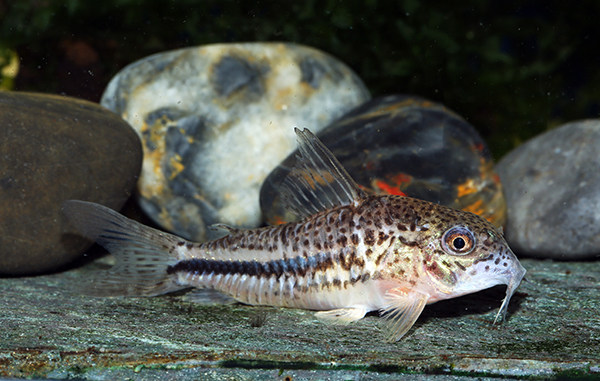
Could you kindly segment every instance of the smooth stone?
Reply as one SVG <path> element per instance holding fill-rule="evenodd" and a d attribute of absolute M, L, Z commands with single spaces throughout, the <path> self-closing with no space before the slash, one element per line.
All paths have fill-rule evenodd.
<path fill-rule="evenodd" d="M 474 128 L 462 118 L 442 105 L 419 97 L 403 95 L 394 95 L 374 99 L 356 108 L 320 132 L 318 136 L 339 160 L 354 180 L 369 193 L 405 195 L 472 212 L 482 216 L 498 227 L 504 224 L 506 217 L 506 209 L 500 181 L 494 169 L 494 162 L 484 141 Z M 261 208 L 268 222 L 274 224 L 296 220 L 295 216 L 283 206 L 280 197 L 280 189 L 286 176 L 297 160 L 295 151 L 271 173 L 265 182 L 261 191 Z"/>
<path fill-rule="evenodd" d="M 30 93 L 0 92 L 0 153 L 0 271 L 0 275 L 30 275 L 53 271 L 79 257 L 91 243 L 82 237 L 69 223 L 61 211 L 61 203 L 69 198 L 97 202 L 118 210 L 133 191 L 141 165 L 142 153 L 140 141 L 132 128 L 117 115 L 94 103 L 62 96 Z"/>
<path fill-rule="evenodd" d="M 598 258 L 600 254 L 600 157 L 598 148 L 600 147 L 600 119 L 569 123 L 533 138 L 508 154 L 499 162 L 497 169 L 504 185 L 508 209 L 508 218 L 505 234 L 507 240 L 515 252 L 543 258 L 570 259 Z"/>
<path fill-rule="evenodd" d="M 145 212 L 162 227 L 188 239 L 203 241 L 207 236 L 207 226 L 218 223 L 245 228 L 257 227 L 263 223 L 259 203 L 260 186 L 270 171 L 296 147 L 294 127 L 307 127 L 316 132 L 351 108 L 369 99 L 370 95 L 361 80 L 344 64 L 329 55 L 315 49 L 294 44 L 274 43 L 244 43 L 240 44 L 220 44 L 189 48 L 154 55 L 127 66 L 112 79 L 102 98 L 103 105 L 119 114 L 134 127 L 142 139 L 145 154 L 143 168 L 138 186 L 140 203 Z"/>

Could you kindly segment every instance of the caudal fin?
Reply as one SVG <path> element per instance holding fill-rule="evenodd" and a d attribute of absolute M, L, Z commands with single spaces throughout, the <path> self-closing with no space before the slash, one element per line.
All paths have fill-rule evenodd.
<path fill-rule="evenodd" d="M 167 269 L 178 262 L 176 247 L 184 239 L 151 228 L 129 219 L 106 207 L 94 203 L 74 200 L 63 202 L 63 211 L 72 223 L 82 234 L 95 241 L 116 257 L 116 263 L 110 270 L 100 273 L 80 288 L 83 293 L 94 296 L 152 296 L 174 291 L 185 288 L 175 282 L 174 275 L 167 274 Z"/>

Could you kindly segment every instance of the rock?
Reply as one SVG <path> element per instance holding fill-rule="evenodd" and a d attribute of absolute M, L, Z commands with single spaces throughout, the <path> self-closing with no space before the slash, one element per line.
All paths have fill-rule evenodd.
<path fill-rule="evenodd" d="M 347 66 L 328 55 L 315 49 L 293 44 L 271 43 L 246 43 L 242 44 L 221 44 L 183 49 L 151 56 L 128 66 L 113 78 L 102 97 L 102 104 L 119 114 L 133 126 L 142 138 L 145 155 L 143 169 L 138 185 L 140 206 L 160 225 L 181 236 L 197 241 L 206 240 L 206 226 L 217 223 L 246 228 L 259 226 L 262 222 L 258 199 L 261 184 L 271 170 L 296 147 L 294 127 L 308 127 L 316 132 L 333 120 L 370 97 L 363 83 Z"/>
<path fill-rule="evenodd" d="M 508 218 L 505 234 L 507 240 L 515 252 L 544 258 L 565 259 L 596 258 L 600 253 L 600 156 L 597 151 L 600 146 L 600 119 L 570 123 L 542 134 L 525 143 L 508 154 L 499 163 L 497 169 L 504 185 L 508 209 Z"/>
<path fill-rule="evenodd" d="M 94 103 L 61 96 L 28 93 L 0 92 L 0 153 L 0 270 L 0 275 L 29 275 L 52 271 L 78 257 L 91 244 L 76 233 L 60 210 L 62 202 L 69 199 L 76 199 L 94 201 L 116 209 L 120 208 L 132 192 L 141 166 L 142 154 L 140 142 L 133 130 L 118 116 Z"/>
<path fill-rule="evenodd" d="M 415 96 L 395 95 L 374 99 L 358 107 L 324 129 L 318 135 L 325 145 L 332 151 L 356 182 L 366 190 L 376 194 L 401 194 L 480 214 L 498 227 L 504 225 L 506 209 L 501 184 L 493 167 L 494 163 L 484 141 L 473 127 L 463 119 L 442 105 Z M 286 175 L 295 163 L 296 153 L 293 153 L 269 175 L 261 191 L 261 208 L 268 222 L 273 224 L 294 220 L 295 216 L 284 208 L 279 197 L 279 189 Z"/>
<path fill-rule="evenodd" d="M 600 296 L 597 289 L 600 261 L 574 262 L 522 259 L 528 278 L 536 287 L 524 283 L 513 297 L 506 321 L 499 326 L 491 326 L 505 292 L 502 286 L 426 306 L 417 323 L 401 341 L 392 343 L 382 340 L 382 331 L 386 329 L 386 320 L 374 313 L 350 325 L 328 324 L 314 317 L 314 312 L 291 308 L 277 308 L 240 305 L 201 305 L 170 296 L 146 298 L 92 298 L 62 291 L 87 280 L 108 265 L 106 258 L 83 267 L 53 275 L 30 278 L 0 279 L 0 325 L 2 332 L 0 343 L 0 377 L 4 380 L 28 379 L 43 380 L 90 380 L 180 381 L 197 380 L 280 381 L 289 380 L 438 381 L 597 380 L 600 372 L 599 336 Z M 266 374 L 251 373 L 261 368 Z M 254 323 L 263 318 L 263 326 Z M 311 374 L 297 374 L 298 369 Z M 348 369 L 358 372 L 349 376 Z M 237 369 L 239 374 L 226 373 Z"/>

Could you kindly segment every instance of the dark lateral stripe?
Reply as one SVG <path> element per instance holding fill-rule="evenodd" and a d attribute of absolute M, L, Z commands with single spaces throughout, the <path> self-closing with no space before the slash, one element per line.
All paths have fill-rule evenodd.
<path fill-rule="evenodd" d="M 276 260 L 266 262 L 250 261 L 228 261 L 201 259 L 192 259 L 180 261 L 175 265 L 167 267 L 167 273 L 172 274 L 182 272 L 194 273 L 199 275 L 206 274 L 224 275 L 228 274 L 235 275 L 244 275 L 262 277 L 269 277 L 274 275 L 278 278 L 285 274 L 292 275 L 303 276 L 312 269 L 317 269 L 322 270 L 324 264 L 331 265 L 331 259 L 322 254 L 306 258 L 299 256 L 292 258 Z"/>

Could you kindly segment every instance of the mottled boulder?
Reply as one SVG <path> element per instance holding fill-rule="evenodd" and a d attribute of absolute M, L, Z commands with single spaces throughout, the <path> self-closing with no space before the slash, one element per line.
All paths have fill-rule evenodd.
<path fill-rule="evenodd" d="M 61 212 L 61 202 L 70 199 L 90 200 L 117 209 L 121 207 L 133 190 L 141 166 L 142 156 L 140 141 L 131 127 L 117 115 L 94 103 L 61 96 L 28 93 L 0 92 L 0 238 L 0 275 L 30 275 L 54 270 L 78 257 L 91 243 L 80 237 Z"/>
<path fill-rule="evenodd" d="M 356 108 L 320 132 L 318 136 L 334 154 L 358 184 L 370 193 L 405 195 L 476 213 L 487 219 L 498 227 L 504 224 L 506 216 L 506 209 L 500 181 L 494 169 L 494 164 L 484 141 L 474 128 L 462 118 L 442 105 L 414 96 L 396 95 L 374 99 Z M 283 207 L 278 193 L 287 174 L 294 165 L 297 153 L 293 153 L 271 173 L 265 182 L 261 191 L 261 207 L 268 222 L 272 224 L 295 220 L 295 216 Z"/>
<path fill-rule="evenodd" d="M 369 99 L 369 94 L 362 82 L 347 66 L 323 52 L 299 45 L 278 43 L 248 43 L 244 44 L 222 44 L 190 48 L 155 55 L 131 64 L 113 78 L 102 97 L 102 104 L 119 114 L 133 126 L 142 138 L 145 153 L 142 173 L 138 185 L 140 205 L 161 226 L 189 239 L 200 241 L 206 239 L 206 226 L 216 223 L 223 223 L 237 227 L 256 227 L 263 222 L 258 201 L 260 186 L 270 171 L 296 147 L 294 127 L 306 127 L 317 131 L 353 107 Z"/>
<path fill-rule="evenodd" d="M 508 218 L 505 234 L 507 240 L 515 252 L 541 257 L 560 259 L 572 259 L 595 258 L 600 254 L 600 119 L 570 123 L 549 131 L 532 139 L 506 155 L 499 163 L 497 169 L 505 188 L 508 211 Z"/>

